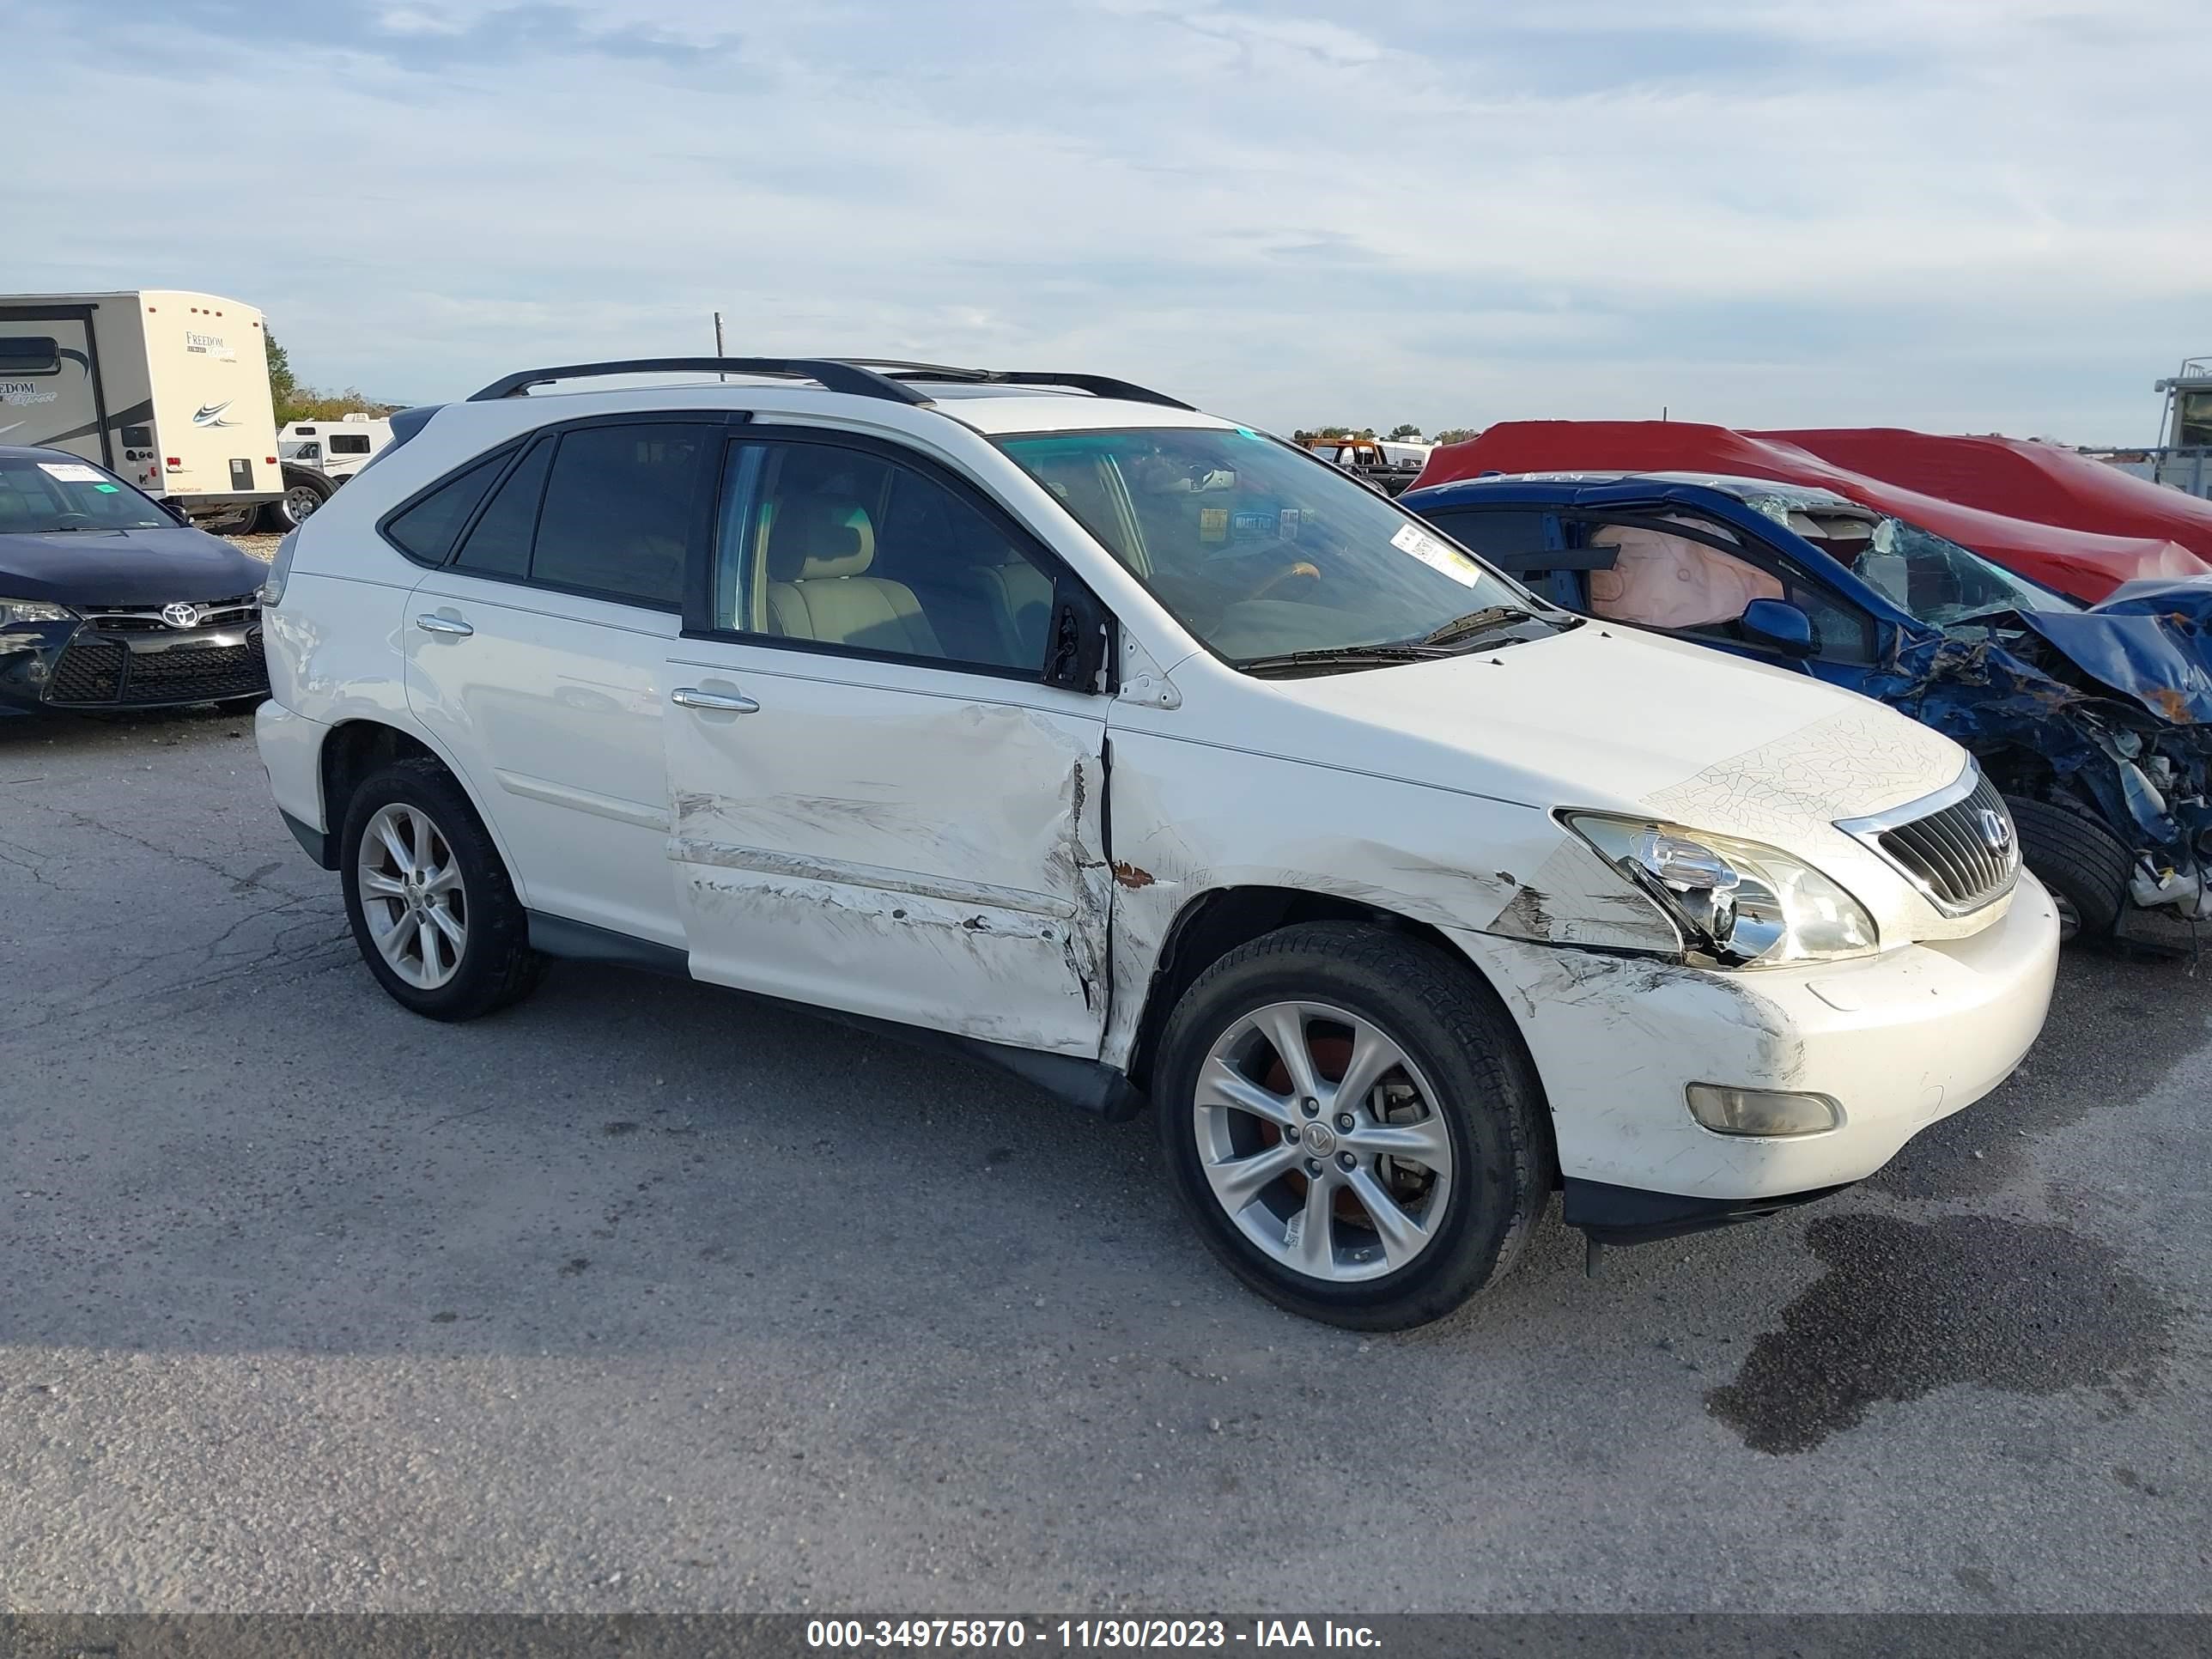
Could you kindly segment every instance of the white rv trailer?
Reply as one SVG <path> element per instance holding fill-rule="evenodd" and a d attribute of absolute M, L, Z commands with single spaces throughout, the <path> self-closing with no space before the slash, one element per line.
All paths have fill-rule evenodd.
<path fill-rule="evenodd" d="M 286 424 L 278 431 L 279 453 L 283 459 L 317 467 L 337 483 L 361 469 L 379 451 L 391 444 L 394 436 L 389 419 L 351 410 L 337 420 L 299 421 Z"/>
<path fill-rule="evenodd" d="M 151 495 L 166 498 L 198 518 L 223 520 L 280 499 L 283 490 L 262 315 L 252 307 L 215 296 L 173 289 L 0 296 L 0 443 L 40 445 L 69 451 L 100 463 Z"/>

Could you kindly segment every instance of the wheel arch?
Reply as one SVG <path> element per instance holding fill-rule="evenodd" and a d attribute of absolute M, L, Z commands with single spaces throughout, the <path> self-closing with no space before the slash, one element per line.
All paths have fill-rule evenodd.
<path fill-rule="evenodd" d="M 318 761 L 318 775 L 326 836 L 325 867 L 336 869 L 344 824 L 352 796 L 362 782 L 385 766 L 410 757 L 428 758 L 452 777 L 477 816 L 499 853 L 518 894 L 526 896 L 526 882 L 498 824 L 461 769 L 426 735 L 382 719 L 365 715 L 334 723 L 323 738 Z"/>
<path fill-rule="evenodd" d="M 1287 926 L 1321 921 L 1353 921 L 1432 945 L 1460 967 L 1512 1034 L 1528 1082 L 1540 1102 L 1547 1102 L 1541 1077 L 1510 1008 L 1481 968 L 1434 925 L 1379 905 L 1309 889 L 1266 884 L 1241 884 L 1212 888 L 1189 899 L 1170 921 L 1153 967 L 1126 1070 L 1133 1085 L 1149 1093 L 1161 1034 L 1181 997 L 1208 967 L 1246 943 Z M 1549 1129 L 1548 1103 L 1540 1117 Z"/>

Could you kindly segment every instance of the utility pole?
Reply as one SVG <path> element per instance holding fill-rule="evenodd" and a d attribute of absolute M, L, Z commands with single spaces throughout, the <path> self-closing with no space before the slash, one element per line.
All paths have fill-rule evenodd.
<path fill-rule="evenodd" d="M 718 359 L 725 356 L 723 327 L 721 313 L 717 310 L 713 313 L 715 356 Z M 718 373 L 718 380 L 726 382 L 726 374 Z"/>

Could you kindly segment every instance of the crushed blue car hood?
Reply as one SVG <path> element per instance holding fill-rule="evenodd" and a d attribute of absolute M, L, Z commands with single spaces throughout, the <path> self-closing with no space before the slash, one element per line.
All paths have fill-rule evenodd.
<path fill-rule="evenodd" d="M 2087 611 L 2021 613 L 2020 620 L 2085 672 L 2173 724 L 2212 724 L 2212 581 L 2131 582 L 2104 604 Z"/>
<path fill-rule="evenodd" d="M 2104 605 L 2082 612 L 2004 612 L 1978 617 L 1972 627 L 1896 629 L 1885 661 L 1859 688 L 1979 752 L 2012 744 L 2040 757 L 2061 779 L 2071 779 L 2095 799 L 2112 824 L 2136 824 L 2139 846 L 2169 867 L 2189 870 L 2212 817 L 2212 580 L 2130 583 Z"/>

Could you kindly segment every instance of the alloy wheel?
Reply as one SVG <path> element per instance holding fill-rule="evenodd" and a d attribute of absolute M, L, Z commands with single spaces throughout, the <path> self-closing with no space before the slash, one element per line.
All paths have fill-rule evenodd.
<path fill-rule="evenodd" d="M 362 839 L 356 870 L 360 901 L 368 931 L 386 963 L 408 984 L 431 991 L 449 982 L 460 967 L 467 940 L 468 913 L 466 888 L 453 851 L 441 831 L 422 809 L 401 801 L 383 806 L 368 823 Z"/>
<path fill-rule="evenodd" d="M 1212 1194 L 1245 1237 L 1282 1266 L 1331 1284 L 1371 1279 L 1407 1267 L 1434 1242 L 1450 1200 L 1455 1163 L 1451 1138 L 1435 1091 L 1402 1047 L 1375 1024 L 1328 1003 L 1300 1000 L 1270 1003 L 1238 1018 L 1213 1042 L 1200 1069 L 1193 1103 L 1199 1158 Z"/>

